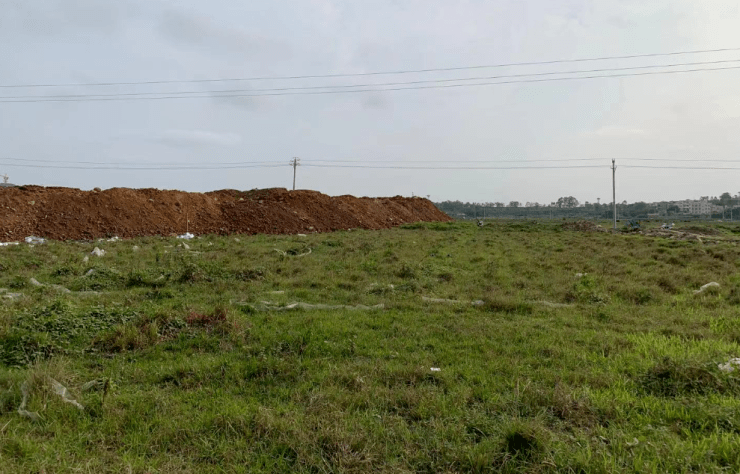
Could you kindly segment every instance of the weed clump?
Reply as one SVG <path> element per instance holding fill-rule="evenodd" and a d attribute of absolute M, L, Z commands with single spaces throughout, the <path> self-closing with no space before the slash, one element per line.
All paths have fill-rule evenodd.
<path fill-rule="evenodd" d="M 533 462 L 541 459 L 547 450 L 547 444 L 546 435 L 543 429 L 531 423 L 527 423 L 516 421 L 503 433 L 502 445 L 503 451 L 510 456 L 523 461 Z"/>
<path fill-rule="evenodd" d="M 706 395 L 712 393 L 740 393 L 740 380 L 728 375 L 719 373 L 713 364 L 702 364 L 691 362 L 679 362 L 667 357 L 649 369 L 639 380 L 639 384 L 643 391 L 649 394 L 664 397 L 676 397 L 688 395 Z"/>

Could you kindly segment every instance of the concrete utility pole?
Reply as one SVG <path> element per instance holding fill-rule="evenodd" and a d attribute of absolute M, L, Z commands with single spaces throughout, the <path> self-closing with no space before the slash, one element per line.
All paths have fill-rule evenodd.
<path fill-rule="evenodd" d="M 613 228 L 615 231 L 617 227 L 616 224 L 617 217 L 616 204 L 615 180 L 615 172 L 616 168 L 615 163 L 615 159 L 612 159 L 613 182 Z"/>
<path fill-rule="evenodd" d="M 296 157 L 294 157 L 290 162 L 290 164 L 294 169 L 293 184 L 293 188 L 291 189 L 295 190 L 296 173 L 296 169 L 299 165 L 300 159 Z"/>

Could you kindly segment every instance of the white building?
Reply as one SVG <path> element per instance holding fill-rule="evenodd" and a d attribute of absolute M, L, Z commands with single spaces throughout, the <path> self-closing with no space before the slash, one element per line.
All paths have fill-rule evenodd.
<path fill-rule="evenodd" d="M 708 196 L 704 196 L 697 200 L 688 200 L 678 201 L 674 203 L 679 207 L 681 213 L 697 215 L 702 215 L 716 213 L 721 213 L 723 209 L 722 206 L 718 206 L 711 203 Z"/>

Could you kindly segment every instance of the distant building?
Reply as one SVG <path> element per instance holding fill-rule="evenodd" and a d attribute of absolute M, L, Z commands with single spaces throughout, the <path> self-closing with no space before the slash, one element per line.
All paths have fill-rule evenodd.
<path fill-rule="evenodd" d="M 711 203 L 708 196 L 704 196 L 697 200 L 692 200 L 668 201 L 650 203 L 649 205 L 659 213 L 666 214 L 669 207 L 677 206 L 680 214 L 697 215 L 710 215 L 714 213 L 721 213 L 723 209 L 722 206 L 718 206 Z"/>

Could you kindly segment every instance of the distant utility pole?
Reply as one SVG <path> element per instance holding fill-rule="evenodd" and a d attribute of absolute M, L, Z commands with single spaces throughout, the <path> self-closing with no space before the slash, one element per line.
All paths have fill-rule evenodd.
<path fill-rule="evenodd" d="M 290 162 L 290 164 L 294 169 L 293 184 L 293 188 L 291 189 L 295 190 L 296 173 L 296 169 L 299 165 L 300 159 L 296 157 L 294 157 Z"/>
<path fill-rule="evenodd" d="M 9 180 L 9 178 L 7 174 L 3 174 L 5 175 L 2 175 L 4 185 L 5 184 L 7 184 Z"/>
<path fill-rule="evenodd" d="M 615 180 L 615 169 L 616 171 L 615 159 L 612 159 L 613 182 L 613 227 L 616 231 L 617 226 L 616 225 L 617 218 L 616 203 Z"/>

